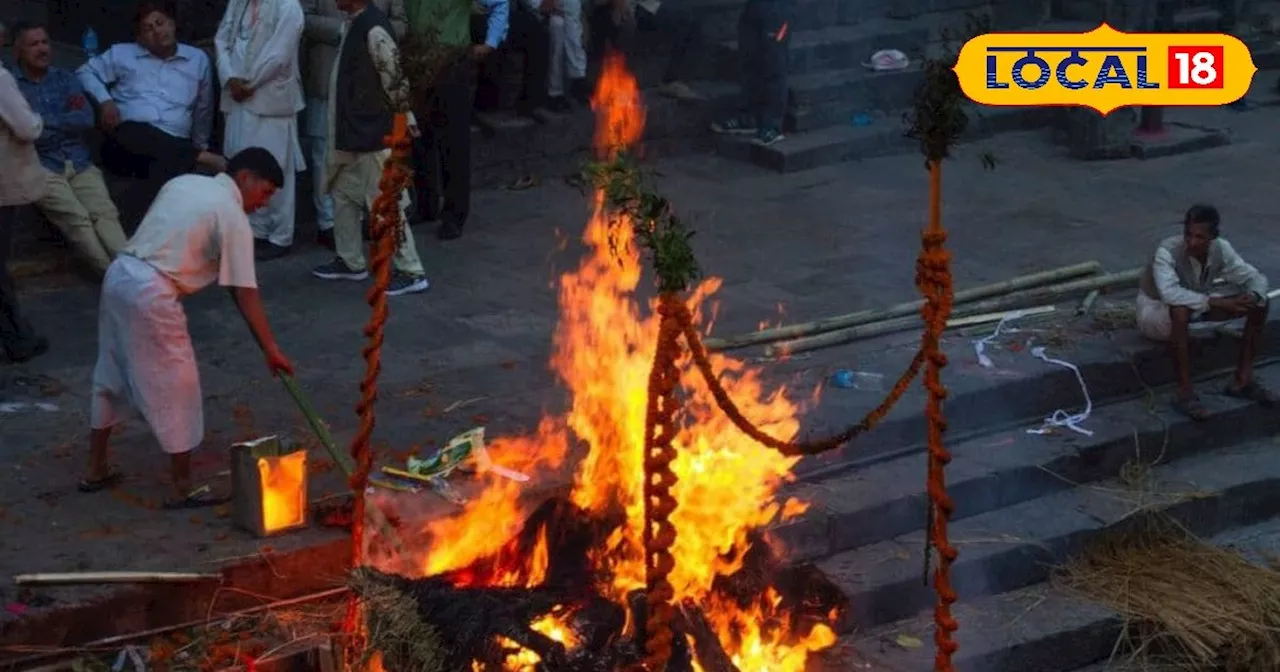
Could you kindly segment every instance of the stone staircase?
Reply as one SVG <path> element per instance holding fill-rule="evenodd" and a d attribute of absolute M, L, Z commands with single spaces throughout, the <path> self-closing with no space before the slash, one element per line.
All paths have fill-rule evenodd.
<path fill-rule="evenodd" d="M 1038 422 L 958 439 L 949 445 L 955 459 L 948 467 L 948 491 L 957 507 L 948 532 L 960 554 L 950 573 L 960 599 L 952 610 L 959 622 L 956 668 L 966 672 L 1092 672 L 1126 668 L 1107 665 L 1125 624 L 1117 613 L 1065 593 L 1050 581 L 1052 572 L 1103 534 L 1126 530 L 1159 516 L 1170 517 L 1213 545 L 1239 547 L 1248 559 L 1262 564 L 1269 551 L 1280 550 L 1280 465 L 1274 437 L 1280 429 L 1280 413 L 1212 394 L 1227 383 L 1225 372 L 1205 373 L 1197 383 L 1214 415 L 1204 423 L 1190 422 L 1167 407 L 1168 389 L 1154 388 L 1169 381 L 1167 373 L 1141 377 L 1130 395 L 1116 388 L 1097 396 L 1086 426 L 1092 437 L 1065 430 L 1047 436 L 1028 433 Z M 774 530 L 796 560 L 814 563 L 846 594 L 851 609 L 839 627 L 840 642 L 809 669 L 817 671 L 924 672 L 933 669 L 933 588 L 922 581 L 925 521 L 924 456 L 919 452 L 872 461 L 861 468 L 796 485 L 795 494 L 814 504 L 805 517 Z M 1262 361 L 1257 377 L 1274 389 L 1280 385 L 1280 358 Z M 1277 344 L 1268 340 L 1268 355 L 1280 354 Z M 1087 365 L 1082 366 L 1087 381 L 1094 381 Z"/>

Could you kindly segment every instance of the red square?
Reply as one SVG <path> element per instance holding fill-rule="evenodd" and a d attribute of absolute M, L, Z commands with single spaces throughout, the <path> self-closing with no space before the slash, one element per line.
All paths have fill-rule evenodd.
<path fill-rule="evenodd" d="M 1224 85 L 1224 48 L 1220 46 L 1169 46 L 1167 59 L 1168 78 L 1167 89 L 1221 89 Z"/>

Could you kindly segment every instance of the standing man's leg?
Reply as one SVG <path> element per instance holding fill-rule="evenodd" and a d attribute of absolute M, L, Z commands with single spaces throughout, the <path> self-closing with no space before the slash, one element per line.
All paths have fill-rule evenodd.
<path fill-rule="evenodd" d="M 413 143 L 412 159 L 414 171 L 414 183 L 416 211 L 415 223 L 436 222 L 440 220 L 441 198 L 441 159 L 439 147 L 444 130 L 444 119 L 440 110 L 439 91 L 438 87 L 425 93 L 418 99 L 423 101 L 422 106 L 414 111 L 421 135 Z"/>
<path fill-rule="evenodd" d="M 740 88 L 738 109 L 736 113 L 712 124 L 711 128 L 715 133 L 735 135 L 755 135 L 759 128 L 759 79 L 762 75 L 760 54 L 762 47 L 758 16 L 760 0 L 748 0 L 741 11 L 738 24 L 737 56 L 738 60 Z"/>
<path fill-rule="evenodd" d="M 334 247 L 333 237 L 334 217 L 332 197 L 326 193 L 324 168 L 328 163 L 327 151 L 328 139 L 327 100 L 312 98 L 307 101 L 304 113 L 306 120 L 305 127 L 306 135 L 305 142 L 312 184 L 312 198 L 317 220 L 317 242 L 331 251 Z"/>
<path fill-rule="evenodd" d="M 89 211 L 77 196 L 71 181 L 76 176 L 68 169 L 63 174 L 47 171 L 45 195 L 35 203 L 37 208 L 61 234 L 64 238 L 99 277 L 105 273 L 113 255 L 106 250 L 96 231 Z"/>
<path fill-rule="evenodd" d="M 791 0 L 773 0 L 772 2 L 760 3 L 760 34 L 758 38 L 760 72 L 757 144 L 770 145 L 784 138 L 782 131 L 788 102 L 789 88 L 789 60 L 790 24 L 793 12 Z"/>
<path fill-rule="evenodd" d="M 440 225 L 437 230 L 437 237 L 443 240 L 460 238 L 469 217 L 471 189 L 471 132 L 470 121 L 475 64 L 468 59 L 458 63 L 444 76 L 436 91 L 444 121 L 439 145 L 443 199 Z"/>
<path fill-rule="evenodd" d="M 263 261 L 280 258 L 288 254 L 292 246 L 296 221 L 296 175 L 302 163 L 302 150 L 297 139 L 297 126 L 294 118 L 259 118 L 261 142 L 276 157 L 283 169 L 284 183 L 271 198 L 266 207 L 249 215 L 250 224 L 257 239 L 265 241 L 255 249 L 256 260 Z"/>
<path fill-rule="evenodd" d="M 334 208 L 334 237 L 336 258 L 330 262 L 311 271 L 315 277 L 327 280 L 363 280 L 368 277 L 362 232 L 362 222 L 365 212 L 366 195 L 363 174 L 366 162 L 377 162 L 371 154 L 359 158 L 353 163 L 337 169 L 338 173 L 333 177 L 331 194 Z"/>
<path fill-rule="evenodd" d="M 7 269 L 7 264 L 11 250 L 12 241 L 11 237 L 18 215 L 18 206 L 0 206 L 0 344 L 11 362 L 19 363 L 27 361 L 42 354 L 47 351 L 49 344 L 47 339 L 36 334 L 35 329 L 22 317 L 15 284 Z"/>
<path fill-rule="evenodd" d="M 127 243 L 127 238 L 121 226 L 119 212 L 109 193 L 103 174 L 96 166 L 90 165 L 69 179 L 70 186 L 77 199 L 87 211 L 98 239 L 109 257 L 113 260 Z"/>
<path fill-rule="evenodd" d="M 662 92 L 666 95 L 683 100 L 702 100 L 706 97 L 692 89 L 687 83 L 690 56 L 701 39 L 701 28 L 698 18 L 682 3 L 665 2 L 660 5 L 656 14 L 651 18 L 655 29 L 660 32 L 669 48 L 670 54 L 664 74 Z"/>
<path fill-rule="evenodd" d="M 537 12 L 526 7 L 521 2 L 513 3 L 512 28 L 514 45 L 523 55 L 523 68 L 521 84 L 521 95 L 517 107 L 517 112 L 525 116 L 531 116 L 534 110 L 547 104 L 550 62 L 552 50 L 549 23 Z"/>
<path fill-rule="evenodd" d="M 572 108 L 565 97 L 566 89 L 565 62 L 566 20 L 563 15 L 556 14 L 549 17 L 548 24 L 549 41 L 548 48 L 548 59 L 549 63 L 545 82 L 548 99 L 548 108 L 556 112 L 565 112 Z"/>
<path fill-rule="evenodd" d="M 583 38 L 583 11 L 582 0 L 561 0 L 561 6 L 563 10 L 564 32 L 563 42 L 564 46 L 564 74 L 568 79 L 569 92 L 581 105 L 589 104 L 590 88 L 586 81 L 588 63 L 586 49 Z"/>

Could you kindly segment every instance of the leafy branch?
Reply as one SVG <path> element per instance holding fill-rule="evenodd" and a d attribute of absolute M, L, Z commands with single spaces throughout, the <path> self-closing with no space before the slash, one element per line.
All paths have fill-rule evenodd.
<path fill-rule="evenodd" d="M 906 136 L 919 142 L 921 151 L 926 159 L 926 165 L 950 158 L 951 150 L 969 128 L 972 120 L 966 108 L 968 104 L 954 69 L 959 57 L 959 49 L 968 39 L 990 31 L 990 17 L 968 14 L 962 31 L 943 30 L 941 34 L 943 54 L 938 57 L 924 59 L 922 79 L 915 89 L 912 108 L 904 114 L 904 122 L 907 126 Z M 984 169 L 991 170 L 996 167 L 997 159 L 989 152 L 983 152 L 981 159 Z"/>
<path fill-rule="evenodd" d="M 584 171 L 585 180 L 603 195 L 606 205 L 614 216 L 610 217 L 610 226 L 617 226 L 628 220 L 632 227 L 637 242 L 651 257 L 661 292 L 680 292 L 688 289 L 700 275 L 700 270 L 690 242 L 694 232 L 688 229 L 669 201 L 658 193 L 635 157 L 620 150 L 607 159 L 588 164 Z"/>

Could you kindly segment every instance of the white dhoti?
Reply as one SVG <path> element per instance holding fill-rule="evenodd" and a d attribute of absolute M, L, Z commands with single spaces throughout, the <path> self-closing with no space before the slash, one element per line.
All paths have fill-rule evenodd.
<path fill-rule="evenodd" d="M 191 451 L 201 443 L 204 433 L 202 396 L 197 365 L 179 292 L 170 280 L 148 263 L 123 254 L 111 264 L 104 279 L 99 310 L 98 359 L 94 370 L 91 403 L 91 427 L 96 430 L 112 427 L 123 421 L 131 410 L 139 413 L 149 425 L 163 450 L 171 455 Z"/>
<path fill-rule="evenodd" d="M 1139 333 L 1150 340 L 1164 342 L 1169 340 L 1172 330 L 1172 321 L 1169 305 L 1160 300 L 1149 297 L 1140 290 L 1136 300 L 1136 321 Z M 1217 298 L 1235 296 L 1246 291 L 1235 284 L 1225 283 L 1217 286 L 1210 292 L 1210 296 Z M 1193 324 L 1205 323 L 1208 311 L 1192 311 L 1191 320 Z"/>
<path fill-rule="evenodd" d="M 284 183 L 265 207 L 249 216 L 250 224 L 256 238 L 285 248 L 293 243 L 296 207 L 296 173 L 305 170 L 305 162 L 298 136 L 297 116 L 262 116 L 250 111 L 242 105 L 231 103 L 227 107 L 224 137 L 224 150 L 228 158 L 248 147 L 260 147 L 269 151 L 281 165 L 284 175 Z"/>

